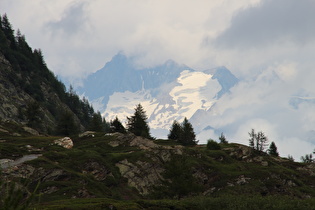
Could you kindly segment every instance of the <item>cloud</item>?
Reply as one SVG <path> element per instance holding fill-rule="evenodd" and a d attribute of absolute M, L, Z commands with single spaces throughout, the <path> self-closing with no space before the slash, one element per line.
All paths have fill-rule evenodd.
<path fill-rule="evenodd" d="M 21 29 L 32 47 L 41 48 L 49 68 L 57 74 L 66 77 L 72 77 L 81 78 L 99 69 L 118 52 L 123 51 L 129 56 L 137 56 L 139 66 L 151 66 L 172 59 L 197 69 L 215 67 L 212 56 L 201 44 L 203 39 L 207 35 L 215 35 L 224 29 L 229 22 L 235 10 L 257 4 L 258 0 L 241 0 L 234 2 L 227 0 L 214 0 L 210 1 L 202 0 L 193 1 L 185 0 L 177 0 L 171 1 L 165 0 L 155 1 L 139 0 L 135 1 L 119 0 L 113 1 L 95 0 L 91 1 L 83 0 L 57 0 L 53 1 L 35 0 L 28 2 L 21 0 L 2 0 L 0 12 L 7 12 L 14 25 Z"/>
<path fill-rule="evenodd" d="M 46 23 L 47 30 L 53 34 L 51 35 L 55 35 L 56 32 L 60 32 L 64 35 L 74 35 L 80 33 L 84 33 L 85 30 L 87 30 L 86 26 L 87 22 L 87 18 L 85 10 L 85 8 L 87 4 L 86 2 L 74 2 L 67 7 L 63 13 L 60 19 L 56 20 L 52 20 Z"/>
<path fill-rule="evenodd" d="M 315 9 L 315 4 L 313 0 L 305 0 L 301 1 L 291 0 L 264 0 L 258 5 L 241 10 L 237 13 L 232 20 L 231 25 L 224 32 L 219 35 L 215 41 L 215 43 L 218 47 L 229 48 L 233 47 L 236 48 L 250 48 L 261 47 L 265 45 L 280 44 L 287 42 L 292 42 L 300 45 L 304 45 L 315 40 L 315 27 L 314 23 L 315 15 L 314 11 Z"/>
<path fill-rule="evenodd" d="M 315 129 L 315 115 L 312 113 L 315 108 L 314 97 L 307 97 L 299 102 L 297 106 L 293 106 L 291 103 L 293 96 L 302 94 L 297 93 L 299 86 L 295 84 L 301 83 L 301 80 L 296 76 L 299 66 L 294 63 L 284 62 L 273 66 L 269 66 L 253 78 L 240 81 L 239 84 L 231 89 L 231 93 L 223 96 L 212 109 L 214 115 L 209 117 L 212 123 L 211 126 L 224 133 L 230 138 L 232 142 L 236 142 L 248 145 L 248 133 L 252 128 L 258 131 L 263 131 L 268 137 L 270 142 L 274 141 L 278 147 L 281 156 L 293 155 L 298 162 L 301 156 L 312 151 L 315 146 L 314 127 Z M 307 90 L 303 89 L 306 96 L 314 96 Z"/>

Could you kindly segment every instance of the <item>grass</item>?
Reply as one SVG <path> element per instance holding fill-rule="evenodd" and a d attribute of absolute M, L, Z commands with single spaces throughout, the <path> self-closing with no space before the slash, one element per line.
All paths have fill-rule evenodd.
<path fill-rule="evenodd" d="M 314 204 L 314 199 L 294 199 L 298 198 L 304 198 L 308 195 L 315 196 L 315 179 L 306 172 L 297 170 L 298 166 L 304 168 L 305 164 L 288 161 L 280 161 L 267 155 L 262 156 L 263 160 L 268 162 L 268 166 L 263 166 L 258 162 L 248 162 L 239 160 L 229 155 L 229 151 L 223 148 L 238 148 L 239 144 L 220 144 L 222 150 L 210 150 L 203 146 L 183 148 L 183 156 L 189 172 L 202 179 L 189 179 L 204 185 L 204 191 L 214 188 L 213 192 L 208 192 L 206 196 L 197 196 L 189 194 L 181 200 L 175 200 L 169 195 L 170 199 L 152 200 L 152 195 L 142 196 L 133 188 L 129 187 L 127 178 L 123 178 L 115 164 L 125 159 L 136 165 L 143 161 L 152 164 L 156 164 L 160 167 L 165 167 L 177 156 L 170 152 L 169 156 L 172 160 L 161 160 L 160 155 L 165 154 L 165 148 L 162 152 L 141 150 L 137 147 L 132 147 L 126 143 L 115 147 L 111 147 L 108 143 L 116 140 L 116 136 L 108 136 L 97 132 L 94 137 L 73 137 L 74 147 L 69 150 L 56 145 L 51 145 L 54 139 L 61 138 L 42 136 L 35 137 L 27 136 L 10 136 L 0 132 L 0 138 L 5 141 L 0 143 L 0 158 L 10 158 L 15 159 L 19 156 L 37 152 L 28 150 L 25 145 L 30 145 L 34 148 L 38 148 L 43 155 L 37 159 L 33 160 L 28 163 L 36 168 L 42 168 L 37 172 L 38 177 L 34 178 L 32 185 L 37 184 L 36 180 L 42 180 L 38 190 L 39 194 L 54 187 L 58 190 L 49 194 L 42 194 L 38 203 L 34 207 L 40 209 L 106 209 L 112 205 L 117 209 L 247 209 L 285 209 L 291 207 L 312 208 Z M 95 173 L 102 168 L 109 172 L 104 180 L 96 180 Z M 165 140 L 155 140 L 154 142 L 163 146 L 176 146 L 177 142 Z M 57 169 L 62 171 L 62 175 L 45 180 L 45 176 Z M 101 168 L 86 169 L 91 163 L 97 163 Z M 237 184 L 237 180 L 242 176 L 247 179 L 247 183 Z M 87 194 L 83 196 L 91 196 L 91 198 L 79 198 L 82 191 L 86 190 Z M 184 164 L 180 161 L 176 161 L 173 168 L 179 168 L 175 164 Z M 288 186 L 289 181 L 294 186 Z M 253 153 L 253 157 L 260 154 Z"/>
<path fill-rule="evenodd" d="M 42 203 L 34 206 L 34 208 L 51 210 L 66 209 L 72 210 L 79 209 L 85 209 L 87 210 L 92 209 L 94 210 L 109 209 L 114 206 L 117 210 L 122 209 L 141 209 L 141 208 L 137 203 L 133 202 L 123 201 L 106 198 L 82 198 L 80 199 L 72 199 L 60 200 Z"/>
<path fill-rule="evenodd" d="M 167 209 L 182 210 L 194 209 L 205 210 L 211 210 L 232 209 L 245 210 L 249 209 L 256 210 L 278 210 L 295 209 L 304 210 L 314 209 L 315 203 L 315 199 L 292 199 L 291 197 L 283 196 L 265 196 L 265 197 L 254 195 L 249 196 L 239 195 L 229 195 L 222 197 L 210 197 L 202 196 L 187 198 L 180 200 L 169 200 L 165 199 L 161 200 L 140 200 L 126 201 L 104 198 L 73 199 L 61 200 L 42 203 L 33 207 L 40 209 L 96 209 L 109 209 L 111 208 L 119 210 L 132 209 L 169 210 Z"/>

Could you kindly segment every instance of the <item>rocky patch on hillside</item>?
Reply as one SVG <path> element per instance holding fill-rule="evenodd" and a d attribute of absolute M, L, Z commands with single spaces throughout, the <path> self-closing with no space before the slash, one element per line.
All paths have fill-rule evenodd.
<path fill-rule="evenodd" d="M 216 196 L 227 194 L 257 194 L 261 196 L 270 195 L 285 195 L 300 198 L 315 197 L 315 183 L 314 179 L 315 169 L 314 164 L 305 164 L 293 162 L 283 158 L 276 158 L 256 151 L 246 146 L 237 144 L 227 144 L 220 150 L 210 150 L 203 146 L 193 147 L 186 147 L 167 141 L 156 141 L 150 140 L 130 134 L 103 134 L 93 133 L 93 135 L 82 135 L 73 139 L 73 147 L 65 147 L 53 144 L 54 140 L 45 140 L 44 136 L 36 159 L 2 169 L 2 176 L 7 180 L 14 180 L 22 178 L 31 180 L 31 187 L 40 182 L 39 191 L 45 199 L 55 196 L 67 198 L 89 198 L 103 196 L 110 197 L 114 196 L 130 198 L 130 194 L 134 197 L 150 197 L 154 196 L 166 198 L 177 198 L 188 197 L 193 195 Z M 23 148 L 37 148 L 28 144 Z M 1 144 L 10 143 L 9 139 Z"/>

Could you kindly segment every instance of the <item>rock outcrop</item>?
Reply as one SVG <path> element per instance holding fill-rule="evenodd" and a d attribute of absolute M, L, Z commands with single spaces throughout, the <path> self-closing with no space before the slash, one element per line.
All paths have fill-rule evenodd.
<path fill-rule="evenodd" d="M 145 160 L 141 161 L 132 162 L 126 159 L 123 160 L 117 163 L 116 164 L 122 176 L 128 180 L 128 186 L 134 187 L 138 190 L 140 194 L 145 195 L 149 193 L 151 188 L 159 184 L 163 178 L 162 174 L 164 171 L 164 164 L 169 161 L 173 155 L 182 155 L 184 147 L 180 145 L 169 146 L 165 146 L 159 145 L 155 143 L 151 140 L 132 134 L 127 134 L 127 135 L 116 133 L 112 135 L 116 137 L 114 141 L 110 141 L 109 145 L 116 147 L 122 145 L 126 146 L 137 147 L 141 150 L 146 151 Z"/>
<path fill-rule="evenodd" d="M 135 163 L 131 163 L 126 159 L 122 161 L 121 161 L 115 165 L 119 168 L 119 169 L 122 176 L 126 178 L 128 181 L 128 185 L 132 187 L 134 187 L 138 190 L 140 194 L 145 195 L 149 193 L 150 188 L 151 188 L 159 183 L 163 178 L 161 174 L 164 170 L 161 166 L 155 163 L 151 163 L 144 161 L 138 161 Z"/>
<path fill-rule="evenodd" d="M 54 144 L 61 146 L 67 149 L 71 149 L 73 146 L 73 142 L 69 137 L 65 137 L 63 138 L 54 140 Z"/>

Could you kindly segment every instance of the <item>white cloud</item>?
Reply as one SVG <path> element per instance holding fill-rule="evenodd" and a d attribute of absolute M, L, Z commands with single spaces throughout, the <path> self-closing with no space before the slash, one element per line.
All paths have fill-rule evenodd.
<path fill-rule="evenodd" d="M 205 36 L 217 34 L 227 27 L 234 11 L 256 4 L 259 0 L 241 0 L 236 2 L 217 0 L 210 1 L 202 0 L 192 1 L 184 0 L 166 1 L 168 0 L 154 1 L 141 0 L 135 1 L 120 0 L 111 1 L 96 0 L 92 1 L 82 0 L 59 0 L 53 1 L 35 0 L 28 2 L 21 0 L 2 0 L 0 13 L 7 12 L 12 23 L 24 33 L 31 46 L 37 48 L 42 48 L 48 66 L 56 73 L 63 76 L 73 75 L 80 77 L 100 69 L 113 55 L 122 50 L 128 55 L 139 56 L 139 65 L 153 65 L 169 59 L 173 59 L 180 63 L 184 63 L 189 66 L 207 68 L 213 60 L 206 50 L 201 44 Z M 79 68 L 73 66 L 80 66 Z"/>
<path fill-rule="evenodd" d="M 233 142 L 237 142 L 248 145 L 248 133 L 252 128 L 258 131 L 263 131 L 269 138 L 269 140 L 275 142 L 282 156 L 293 155 L 295 159 L 299 161 L 301 156 L 312 151 L 315 146 L 314 127 L 315 129 L 315 115 L 313 111 L 315 108 L 315 104 L 310 100 L 303 100 L 296 106 L 290 105 L 290 101 L 297 91 L 296 83 L 302 81 L 296 81 L 295 78 L 297 67 L 294 63 L 290 63 L 284 62 L 261 71 L 254 79 L 246 80 L 242 81 L 236 86 L 231 89 L 231 94 L 223 96 L 216 104 L 212 111 L 216 114 L 212 119 L 212 126 L 224 132 L 231 138 Z M 314 99 L 314 97 L 305 97 L 305 99 Z M 308 91 L 302 93 L 309 96 Z"/>
<path fill-rule="evenodd" d="M 315 40 L 315 29 L 313 20 L 315 19 L 315 12 L 314 14 L 315 5 L 313 0 L 304 0 L 303 2 L 292 0 L 264 0 L 258 5 L 239 11 L 232 20 L 230 27 L 217 37 L 216 44 L 220 46 L 229 48 L 233 47 L 242 48 L 253 48 L 260 46 L 284 43 L 288 41 L 303 45 Z"/>
<path fill-rule="evenodd" d="M 65 38 L 70 38 L 75 35 L 79 35 L 80 33 L 85 34 L 85 31 L 88 31 L 89 29 L 90 28 L 86 27 L 88 19 L 87 18 L 84 10 L 86 6 L 86 3 L 80 2 L 76 2 L 74 3 L 69 5 L 61 16 L 62 17 L 57 20 L 52 20 L 46 23 L 47 31 L 47 33 L 51 33 L 51 36 L 56 36 L 60 39 Z"/>

